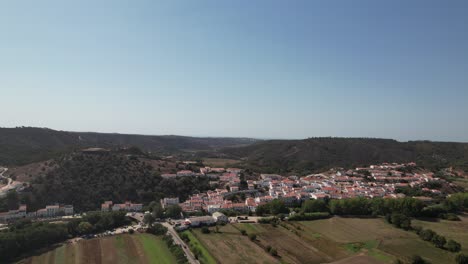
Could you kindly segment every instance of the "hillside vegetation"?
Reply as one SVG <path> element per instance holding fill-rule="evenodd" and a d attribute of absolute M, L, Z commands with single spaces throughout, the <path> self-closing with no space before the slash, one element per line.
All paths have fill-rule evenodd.
<path fill-rule="evenodd" d="M 285 172 L 308 173 L 323 171 L 332 167 L 342 167 L 346 168 L 386 162 L 417 162 L 421 166 L 431 169 L 453 166 L 468 171 L 468 143 L 456 143 L 421 141 L 399 142 L 395 140 L 383 139 L 349 138 L 312 138 L 301 140 L 271 140 L 259 142 L 248 146 L 222 149 L 224 153 L 233 158 L 243 159 L 246 166 L 252 169 L 264 172 L 280 173 Z"/>
<path fill-rule="evenodd" d="M 189 152 L 198 150 L 213 151 L 224 147 L 244 145 L 255 142 L 255 139 L 241 138 L 202 138 L 178 136 L 155 136 L 139 135 L 117 134 L 82 132 L 74 132 L 58 131 L 45 128 L 19 127 L 17 128 L 0 128 L 0 165 L 22 165 L 53 158 L 80 148 L 91 147 L 113 148 L 134 146 L 146 151 L 152 152 L 158 154 L 172 154 L 180 152 Z"/>
<path fill-rule="evenodd" d="M 135 156 L 125 155 L 118 152 L 111 152 L 104 154 L 88 154 L 77 152 L 63 156 L 50 163 L 55 167 L 35 177 L 28 188 L 21 194 L 21 198 L 28 206 L 28 210 L 35 210 L 48 204 L 57 203 L 73 204 L 78 211 L 95 210 L 100 208 L 100 203 L 107 200 L 118 202 L 130 201 L 148 203 L 166 196 L 175 196 L 183 199 L 195 191 L 206 191 L 209 187 L 209 179 L 205 177 L 188 177 L 173 179 L 163 179 L 151 165 Z"/>

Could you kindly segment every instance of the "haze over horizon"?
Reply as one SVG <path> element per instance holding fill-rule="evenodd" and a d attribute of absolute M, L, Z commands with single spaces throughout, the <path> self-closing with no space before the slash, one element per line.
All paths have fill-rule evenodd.
<path fill-rule="evenodd" d="M 85 131 L 130 134 L 270 138 L 296 139 L 321 136 L 390 138 L 402 141 L 423 140 L 468 142 L 468 122 L 464 121 L 468 113 L 468 30 L 468 1 L 398 1 L 378 2 L 367 0 L 349 2 L 273 1 L 239 2 L 217 1 L 88 1 L 30 1 L 0 2 L 0 73 L 0 127 L 30 126 L 69 131 Z"/>

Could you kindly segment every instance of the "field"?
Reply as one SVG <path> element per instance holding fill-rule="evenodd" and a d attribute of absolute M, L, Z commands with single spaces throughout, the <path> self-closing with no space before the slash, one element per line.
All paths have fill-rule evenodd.
<path fill-rule="evenodd" d="M 262 248 L 251 241 L 247 236 L 243 236 L 233 225 L 227 225 L 219 228 L 219 233 L 215 233 L 215 229 L 213 227 L 211 234 L 204 234 L 198 229 L 193 230 L 193 234 L 195 235 L 198 242 L 203 248 L 211 253 L 213 260 L 209 261 L 202 261 L 202 263 L 225 263 L 229 264 L 240 263 L 260 263 L 258 264 L 278 263 L 278 260 L 271 256 Z"/>
<path fill-rule="evenodd" d="M 304 228 L 303 232 L 305 237 L 311 238 L 319 236 L 333 241 L 342 245 L 349 252 L 362 253 L 384 262 L 390 263 L 397 258 L 403 260 L 407 259 L 416 254 L 421 256 L 433 263 L 453 263 L 454 254 L 444 250 L 434 247 L 431 243 L 423 241 L 414 233 L 395 228 L 388 224 L 382 219 L 341 218 L 335 217 L 330 219 L 304 222 L 300 222 L 299 225 Z"/>
<path fill-rule="evenodd" d="M 203 158 L 203 163 L 205 166 L 214 167 L 222 167 L 224 168 L 229 167 L 236 164 L 240 162 L 239 160 L 230 159 L 214 158 L 205 158 L 204 160 Z"/>
<path fill-rule="evenodd" d="M 468 214 L 460 217 L 461 221 L 454 221 L 440 220 L 435 222 L 429 221 L 413 220 L 412 224 L 415 226 L 420 226 L 426 229 L 431 229 L 441 235 L 445 236 L 447 240 L 452 239 L 462 244 L 462 250 L 464 253 L 468 253 Z"/>
<path fill-rule="evenodd" d="M 78 264 L 82 263 L 86 264 L 99 263 L 105 264 L 118 263 L 126 264 L 137 263 L 159 263 L 157 264 L 175 263 L 176 260 L 169 250 L 162 238 L 148 234 L 139 234 L 135 235 L 124 235 L 88 240 L 84 240 L 71 244 L 64 245 L 38 256 L 35 256 L 19 262 L 20 263 L 42 264 L 43 263 L 63 263 Z"/>

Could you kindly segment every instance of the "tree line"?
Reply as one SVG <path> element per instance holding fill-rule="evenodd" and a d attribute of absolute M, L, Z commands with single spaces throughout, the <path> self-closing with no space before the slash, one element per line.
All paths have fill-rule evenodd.
<path fill-rule="evenodd" d="M 104 213 L 97 212 L 90 213 L 80 219 L 76 219 L 66 224 L 55 224 L 40 222 L 33 222 L 26 220 L 19 221 L 12 225 L 8 230 L 0 232 L 0 263 L 9 263 L 13 260 L 42 248 L 48 247 L 79 235 L 84 235 L 101 232 L 110 229 L 122 226 L 130 223 L 130 220 L 125 216 L 125 212 L 108 212 Z"/>

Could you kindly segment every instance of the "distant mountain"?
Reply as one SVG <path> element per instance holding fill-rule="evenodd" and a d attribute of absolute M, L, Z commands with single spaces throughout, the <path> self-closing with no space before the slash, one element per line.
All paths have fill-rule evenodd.
<path fill-rule="evenodd" d="M 128 147 L 135 146 L 145 151 L 149 151 L 157 154 L 168 155 L 179 153 L 198 151 L 215 151 L 221 148 L 248 145 L 258 140 L 247 138 L 205 138 L 178 136 L 157 136 L 103 133 L 85 132 L 76 132 L 58 131 L 45 128 L 23 127 L 17 128 L 0 128 L 0 165 L 20 165 L 49 159 L 74 150 L 86 147 L 100 147 L 107 148 Z"/>
<path fill-rule="evenodd" d="M 222 152 L 231 157 L 241 159 L 247 167 L 264 172 L 285 172 L 308 173 L 321 171 L 334 167 L 351 167 L 374 164 L 384 162 L 407 162 L 414 161 L 423 167 L 435 169 L 452 166 L 468 171 L 468 143 L 456 143 L 421 141 L 399 142 L 395 140 L 383 139 L 353 138 L 311 138 L 302 140 L 268 140 L 246 146 L 222 149 Z"/>

